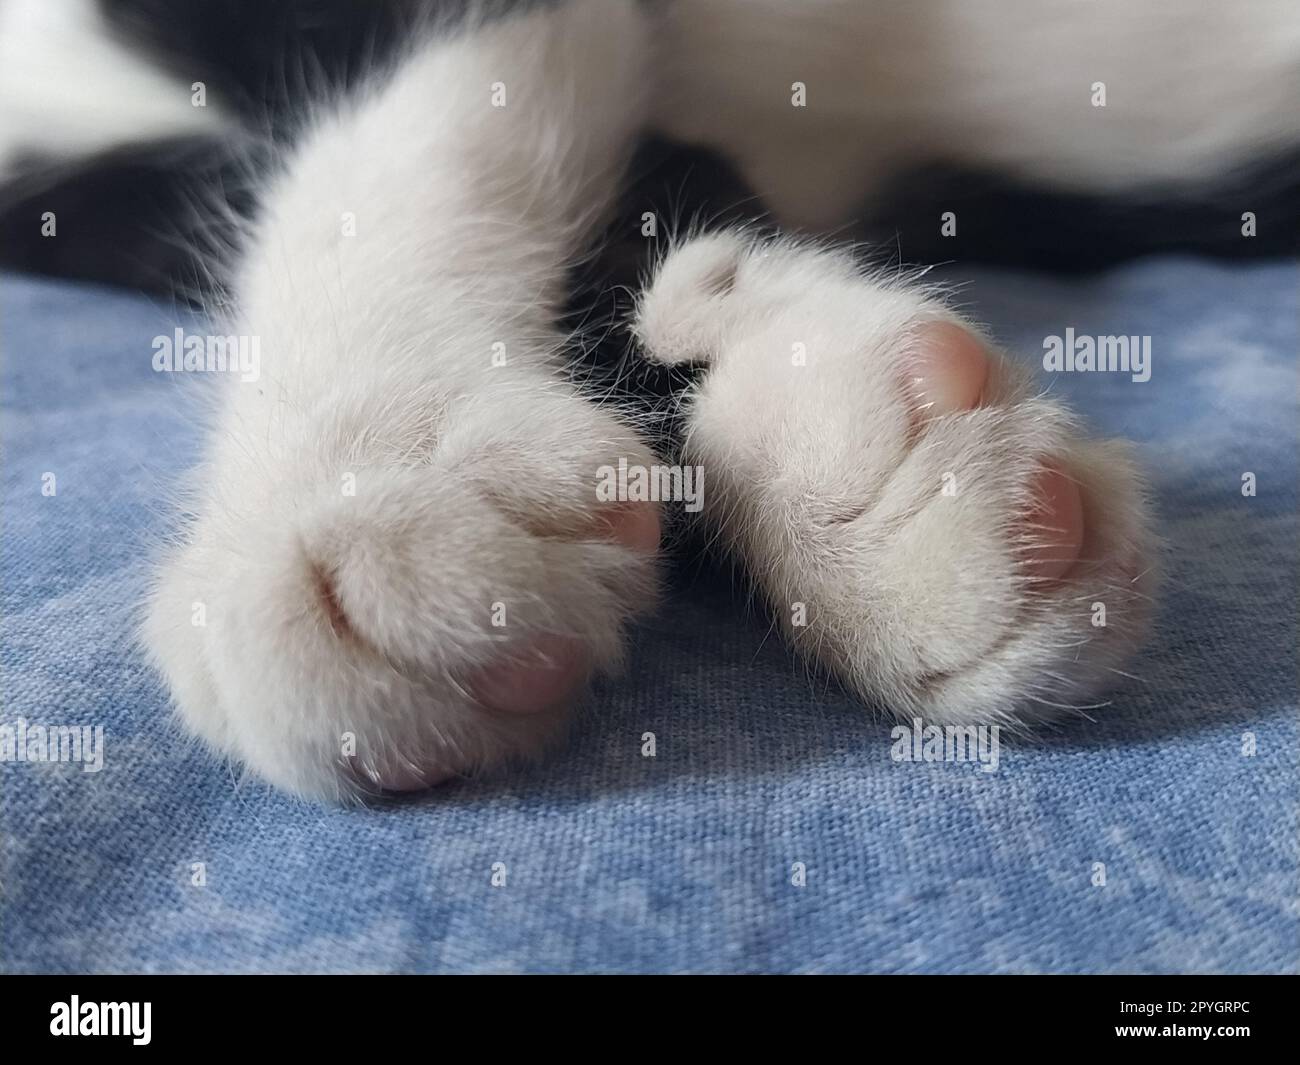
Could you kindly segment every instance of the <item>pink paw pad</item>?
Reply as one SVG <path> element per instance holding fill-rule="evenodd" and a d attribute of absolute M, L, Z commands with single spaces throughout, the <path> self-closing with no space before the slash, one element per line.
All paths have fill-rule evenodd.
<path fill-rule="evenodd" d="M 553 634 L 543 634 L 533 638 L 525 648 L 506 663 L 482 669 L 469 679 L 467 688 L 476 701 L 489 710 L 512 714 L 534 714 L 553 709 L 567 701 L 585 684 L 592 666 L 585 648 L 577 638 Z M 656 504 L 622 503 L 603 508 L 593 531 L 597 537 L 618 543 L 633 550 L 652 554 L 659 546 L 660 523 Z"/>
<path fill-rule="evenodd" d="M 971 410 L 979 406 L 989 375 L 990 357 L 983 343 L 969 331 L 952 323 L 939 321 L 926 324 L 917 331 L 914 350 L 907 363 L 907 383 L 919 414 L 926 419 Z M 1032 487 L 1033 506 L 1023 520 L 1031 542 L 1022 553 L 1028 574 L 1046 582 L 1063 578 L 1077 562 L 1084 540 L 1083 505 L 1078 487 L 1058 464 L 1045 462 Z"/>
<path fill-rule="evenodd" d="M 467 687 L 476 701 L 489 710 L 512 714 L 534 714 L 553 708 L 567 700 L 586 680 L 589 670 L 588 658 L 580 641 L 573 637 L 551 634 L 541 634 L 531 640 L 526 649 L 505 663 L 484 668 L 470 678 Z"/>
<path fill-rule="evenodd" d="M 588 681 L 592 666 L 591 657 L 581 640 L 567 635 L 544 633 L 533 637 L 496 664 L 478 669 L 463 681 L 466 692 L 484 711 L 506 715 L 533 715 L 556 709 L 573 699 Z M 656 504 L 622 503 L 604 508 L 593 527 L 593 536 L 618 543 L 634 551 L 652 553 L 659 547 L 660 521 Z M 371 783 L 389 792 L 410 792 L 423 790 L 448 779 L 451 774 L 421 759 L 386 765 L 381 772 L 365 774 Z"/>
<path fill-rule="evenodd" d="M 604 508 L 597 520 L 596 534 L 635 551 L 652 554 L 659 548 L 661 529 L 658 507 L 656 503 L 628 502 L 613 504 Z"/>
<path fill-rule="evenodd" d="M 465 690 L 484 711 L 508 715 L 533 715 L 556 709 L 573 699 L 589 680 L 592 664 L 588 650 L 578 638 L 557 634 L 541 633 L 498 663 L 476 670 L 464 682 Z M 650 503 L 623 503 L 604 508 L 593 527 L 593 536 L 618 543 L 634 551 L 653 553 L 661 541 L 658 506 Z M 377 779 L 370 773 L 371 782 L 392 793 L 424 790 L 445 780 L 452 774 L 433 766 L 405 762 L 385 767 Z"/>
<path fill-rule="evenodd" d="M 978 406 L 989 373 L 989 356 L 982 342 L 968 331 L 952 323 L 939 321 L 926 324 L 917 331 L 914 350 L 909 359 L 906 371 L 908 387 L 922 416 L 928 418 L 969 410 Z"/>
<path fill-rule="evenodd" d="M 1081 495 L 1077 485 L 1057 464 L 1049 462 L 1038 472 L 1032 492 L 1034 503 L 1023 521 L 1033 542 L 1022 553 L 1029 575 L 1044 581 L 1058 580 L 1066 576 L 1078 559 L 1083 545 L 1085 527 Z"/>

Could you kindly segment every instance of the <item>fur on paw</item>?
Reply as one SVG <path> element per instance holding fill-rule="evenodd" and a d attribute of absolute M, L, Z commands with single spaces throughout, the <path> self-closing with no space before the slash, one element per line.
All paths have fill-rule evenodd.
<path fill-rule="evenodd" d="M 1027 372 L 999 356 L 983 336 L 913 278 L 886 278 L 864 271 L 849 253 L 786 240 L 760 240 L 729 230 L 692 240 L 668 253 L 639 303 L 633 329 L 650 359 L 708 364 L 688 403 L 685 460 L 705 468 L 704 512 L 746 564 L 797 649 L 829 667 L 866 700 L 902 716 L 954 723 L 1033 720 L 1088 705 L 1112 682 L 1148 627 L 1157 551 L 1143 482 L 1122 442 L 1090 440 L 1062 404 L 1036 392 Z"/>
<path fill-rule="evenodd" d="M 537 380 L 465 396 L 443 407 L 418 393 L 385 392 L 379 412 L 340 395 L 309 427 L 280 425 L 276 433 L 221 435 L 195 481 L 204 486 L 191 521 L 158 575 L 145 622 L 144 646 L 168 682 L 183 723 L 214 749 L 286 791 L 305 797 L 352 800 L 376 793 L 413 790 L 538 752 L 561 730 L 590 673 L 619 665 L 625 622 L 653 603 L 659 526 L 654 505 L 600 502 L 595 488 L 600 466 L 652 460 L 634 433 L 558 383 Z"/>

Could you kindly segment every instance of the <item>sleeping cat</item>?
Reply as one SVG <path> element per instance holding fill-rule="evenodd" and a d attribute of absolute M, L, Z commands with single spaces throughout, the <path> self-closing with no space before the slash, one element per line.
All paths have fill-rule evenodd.
<path fill-rule="evenodd" d="M 218 333 L 259 338 L 258 379 L 224 381 L 178 543 L 160 563 L 143 637 L 187 727 L 220 753 L 293 794 L 342 800 L 417 789 L 546 749 L 594 672 L 614 670 L 629 653 L 628 624 L 652 608 L 664 526 L 694 520 L 742 561 L 792 646 L 880 710 L 937 723 L 1023 723 L 1094 704 L 1146 633 L 1156 580 L 1157 544 L 1142 477 L 1122 442 L 1098 440 L 918 273 L 876 271 L 831 239 L 892 175 L 936 157 L 997 169 L 1023 179 L 1101 192 L 1194 184 L 1299 143 L 1300 21 L 1283 3 L 1133 5 L 1119 0 L 1008 0 L 993 12 L 963 3 L 570 0 L 417 25 L 399 56 L 317 111 L 263 184 L 255 219 L 244 226 Z M 680 396 L 681 446 L 669 455 L 651 450 L 651 425 L 579 388 L 565 371 L 564 279 L 609 224 L 642 229 L 657 251 L 627 326 L 647 364 L 695 367 L 694 383 Z M 671 220 L 612 217 L 634 147 L 648 127 L 725 152 L 784 228 L 671 229 Z M 675 501 L 599 490 L 604 470 L 636 470 L 654 480 L 664 466 L 698 471 L 700 514 Z"/>

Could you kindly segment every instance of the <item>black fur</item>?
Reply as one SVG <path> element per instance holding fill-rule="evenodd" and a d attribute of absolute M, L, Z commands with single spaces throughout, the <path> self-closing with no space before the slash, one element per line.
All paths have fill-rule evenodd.
<path fill-rule="evenodd" d="M 1178 250 L 1234 258 L 1297 254 L 1300 244 L 1294 209 L 1300 189 L 1300 152 L 1285 158 L 1257 161 L 1190 197 L 1161 195 L 1155 190 L 1120 200 L 1071 195 L 1017 185 L 995 176 L 934 168 L 901 180 L 844 235 L 876 241 L 895 258 L 910 263 L 993 263 L 1064 272 L 1096 270 L 1141 255 Z M 220 253 L 233 237 L 218 217 L 187 239 L 181 225 L 199 190 L 225 189 L 235 210 L 247 214 L 254 206 L 244 176 L 255 165 L 244 148 L 205 139 L 132 146 L 65 165 L 36 159 L 22 177 L 0 192 L 0 265 L 19 270 L 108 282 L 161 293 L 201 291 L 207 271 L 194 261 L 190 238 L 202 254 Z M 99 0 L 116 35 L 188 82 L 204 80 L 211 95 L 252 129 L 288 142 L 309 97 L 348 86 L 401 45 L 427 15 L 453 21 L 469 4 L 463 0 Z M 626 287 L 648 268 L 657 243 L 640 236 L 641 211 L 656 211 L 662 232 L 694 217 L 709 222 L 762 219 L 762 209 L 725 161 L 652 138 L 637 156 L 626 197 L 602 254 L 576 276 L 572 320 L 611 326 L 626 311 Z M 640 369 L 629 379 L 626 352 L 609 343 L 577 364 L 603 386 L 619 390 L 635 380 L 649 386 L 656 372 Z M 39 219 L 46 210 L 58 214 L 59 239 L 42 238 Z M 1258 236 L 1242 237 L 1240 215 L 1247 209 L 1257 214 Z M 957 236 L 941 236 L 940 217 L 945 210 L 957 213 Z M 503 12 L 554 0 L 498 0 L 493 10 Z"/>
<path fill-rule="evenodd" d="M 863 230 L 878 241 L 895 241 L 900 257 L 910 262 L 977 262 L 1069 273 L 1091 272 L 1143 255 L 1182 252 L 1237 260 L 1300 254 L 1300 232 L 1295 205 L 1300 201 L 1300 150 L 1284 156 L 1254 160 L 1194 191 L 1148 189 L 1118 197 L 1084 196 L 1024 185 L 993 174 L 935 168 L 904 176 L 887 189 L 878 207 L 869 211 Z M 957 215 L 956 235 L 943 236 L 940 218 L 945 211 Z M 1256 235 L 1243 236 L 1243 212 L 1255 214 Z"/>

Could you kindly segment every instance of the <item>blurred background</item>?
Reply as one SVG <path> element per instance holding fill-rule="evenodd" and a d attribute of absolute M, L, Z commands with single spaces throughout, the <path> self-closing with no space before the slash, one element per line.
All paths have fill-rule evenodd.
<path fill-rule="evenodd" d="M 238 218 L 256 209 L 256 174 L 270 162 L 269 144 L 288 145 L 313 99 L 346 89 L 408 38 L 417 22 L 431 14 L 453 23 L 468 7 L 460 0 L 0 0 L 0 265 L 19 271 L 93 280 L 201 300 L 216 279 L 211 264 L 227 260 Z M 1297 227 L 1267 226 L 1250 241 L 1241 240 L 1241 203 L 1261 213 L 1294 208 L 1300 188 L 1300 152 L 1223 175 L 1207 187 L 1163 197 L 1090 198 L 1017 185 L 995 174 L 932 167 L 900 176 L 844 236 L 876 241 L 882 257 L 917 263 L 992 263 L 1059 272 L 1089 272 L 1142 255 L 1168 251 L 1255 258 L 1294 254 L 1300 245 Z M 762 219 L 763 208 L 721 157 L 648 136 L 630 177 L 629 198 L 680 220 Z M 646 244 L 632 233 L 621 248 L 616 238 L 582 284 L 624 284 L 640 267 Z M 956 237 L 942 237 L 933 221 L 943 209 L 964 219 Z M 108 99 L 94 73 L 112 67 L 120 91 Z M 59 240 L 46 240 L 40 222 L 48 211 L 58 217 Z M 497 0 L 502 11 L 551 0 Z"/>

